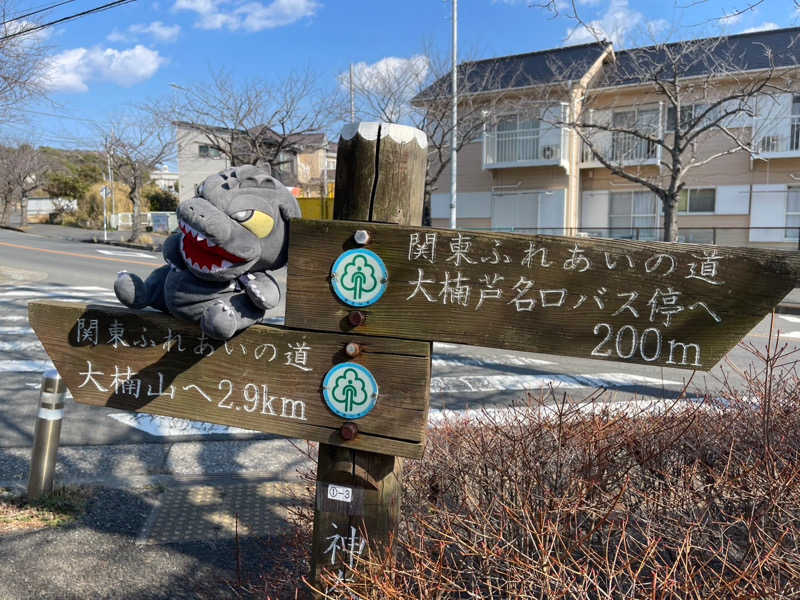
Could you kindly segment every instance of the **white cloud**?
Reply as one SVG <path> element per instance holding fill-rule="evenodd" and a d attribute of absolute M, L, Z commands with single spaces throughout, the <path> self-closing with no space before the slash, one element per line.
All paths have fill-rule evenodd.
<path fill-rule="evenodd" d="M 732 13 L 734 14 L 725 15 L 719 19 L 720 24 L 724 26 L 728 26 L 736 24 L 741 21 L 742 17 L 742 13 Z"/>
<path fill-rule="evenodd" d="M 376 91 L 382 86 L 382 82 L 388 82 L 407 81 L 410 88 L 409 93 L 413 95 L 417 91 L 416 86 L 424 81 L 430 69 L 429 59 L 422 55 L 416 55 L 409 58 L 387 57 L 371 64 L 361 62 L 353 64 L 353 75 L 355 84 L 368 90 Z M 349 74 L 345 72 L 338 77 L 341 84 L 346 85 Z"/>
<path fill-rule="evenodd" d="M 760 25 L 743 30 L 741 33 L 749 33 L 779 29 L 781 26 L 773 22 L 765 22 Z"/>
<path fill-rule="evenodd" d="M 160 21 L 155 21 L 149 24 L 134 24 L 129 26 L 126 32 L 121 32 L 115 28 L 106 38 L 109 41 L 116 43 L 125 42 L 129 42 L 143 36 L 151 36 L 155 41 L 162 42 L 174 42 L 179 36 L 181 29 L 180 25 L 166 25 Z"/>
<path fill-rule="evenodd" d="M 160 21 L 155 21 L 147 25 L 143 24 L 134 24 L 129 27 L 129 32 L 136 34 L 149 34 L 158 41 L 163 42 L 172 42 L 176 40 L 181 30 L 180 25 L 166 25 Z"/>
<path fill-rule="evenodd" d="M 574 45 L 592 42 L 602 39 L 610 40 L 618 47 L 624 47 L 627 34 L 637 30 L 643 31 L 652 38 L 669 27 L 669 23 L 662 19 L 647 21 L 643 14 L 631 8 L 628 0 L 610 0 L 606 12 L 598 19 L 590 21 L 584 25 L 568 29 L 564 45 Z M 599 0 L 588 0 L 587 4 L 592 3 L 597 4 Z"/>
<path fill-rule="evenodd" d="M 89 81 L 110 81 L 124 87 L 129 87 L 152 77 L 166 60 L 156 51 L 137 44 L 133 48 L 123 50 L 96 47 L 90 48 L 76 48 L 64 51 L 51 58 L 43 78 L 43 83 L 50 91 L 87 92 Z"/>
<path fill-rule="evenodd" d="M 198 19 L 195 23 L 196 27 L 209 30 L 226 28 L 233 31 L 238 30 L 253 32 L 289 25 L 303 18 L 313 16 L 320 5 L 316 0 L 274 0 L 268 4 L 260 2 L 248 2 L 231 4 L 229 0 L 176 0 L 174 6 L 175 10 L 185 10 L 197 13 Z"/>

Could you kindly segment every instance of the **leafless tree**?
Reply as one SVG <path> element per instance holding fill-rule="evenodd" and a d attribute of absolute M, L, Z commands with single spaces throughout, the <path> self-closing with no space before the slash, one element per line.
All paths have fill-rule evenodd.
<path fill-rule="evenodd" d="M 791 52 L 776 57 L 772 49 L 764 47 L 756 54 L 744 55 L 744 47 L 726 36 L 645 47 L 616 53 L 616 58 L 586 90 L 579 110 L 557 124 L 575 131 L 583 144 L 583 160 L 596 162 L 614 175 L 648 189 L 658 197 L 664 210 L 664 241 L 677 241 L 677 206 L 689 172 L 738 152 L 757 152 L 753 142 L 758 140 L 758 124 L 754 127 L 754 116 L 759 115 L 761 123 L 766 123 L 778 96 L 796 88 L 797 66 Z M 617 99 L 609 103 L 609 87 L 628 85 L 644 89 L 635 96 L 616 95 Z M 744 70 L 742 61 L 750 61 L 751 67 Z M 598 93 L 598 88 L 606 88 L 606 93 Z"/>
<path fill-rule="evenodd" d="M 384 63 L 354 74 L 354 90 L 359 118 L 375 119 L 386 122 L 408 124 L 425 132 L 428 138 L 428 162 L 425 180 L 423 224 L 430 225 L 430 200 L 439 179 L 451 163 L 452 125 L 452 92 L 449 57 L 427 48 L 422 52 L 400 64 Z M 459 100 L 455 147 L 457 152 L 480 136 L 487 118 L 494 113 L 497 107 L 512 103 L 518 105 L 533 102 L 528 97 L 516 95 L 513 90 L 523 78 L 521 72 L 492 61 L 468 62 L 461 63 L 457 72 L 457 85 Z M 492 94 L 481 94 L 489 89 Z"/>
<path fill-rule="evenodd" d="M 11 217 L 15 209 L 20 209 L 20 223 L 23 227 L 27 222 L 27 202 L 30 192 L 42 185 L 43 177 L 49 168 L 47 161 L 43 155 L 38 149 L 27 143 L 23 143 L 16 145 L 5 145 L 0 147 L 0 224 L 9 225 Z"/>
<path fill-rule="evenodd" d="M 133 219 L 131 235 L 129 241 L 133 242 L 137 241 L 142 232 L 141 218 L 143 198 L 143 189 L 149 181 L 151 173 L 163 163 L 174 157 L 175 147 L 174 133 L 171 124 L 159 117 L 165 114 L 164 110 L 155 105 L 134 108 L 99 129 L 99 137 L 105 141 L 104 151 L 110 154 L 115 179 L 128 186 L 133 209 Z"/>
<path fill-rule="evenodd" d="M 306 134 L 319 133 L 340 117 L 341 103 L 335 95 L 339 92 L 320 89 L 318 83 L 319 79 L 311 70 L 291 73 L 283 79 L 272 81 L 257 78 L 239 80 L 226 70 L 211 70 L 207 80 L 187 85 L 172 85 L 175 90 L 168 109 L 168 116 L 188 130 L 201 133 L 210 146 L 227 157 L 231 165 L 248 164 L 269 164 L 276 176 L 283 171 L 291 156 L 306 148 Z"/>
<path fill-rule="evenodd" d="M 17 8 L 11 0 L 0 0 L 0 16 L 2 20 L 0 27 L 0 118 L 6 121 L 18 118 L 19 114 L 14 110 L 23 103 L 43 93 L 43 78 L 45 67 L 46 48 L 39 33 L 16 35 L 21 31 L 29 27 L 30 22 L 16 18 L 23 10 Z"/>

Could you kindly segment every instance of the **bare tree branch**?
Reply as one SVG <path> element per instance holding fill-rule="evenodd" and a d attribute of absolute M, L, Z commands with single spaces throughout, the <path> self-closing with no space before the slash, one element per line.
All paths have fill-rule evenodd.
<path fill-rule="evenodd" d="M 796 91 L 797 63 L 791 57 L 791 49 L 776 61 L 776 50 L 762 46 L 762 55 L 755 58 L 752 47 L 746 51 L 725 37 L 650 46 L 616 53 L 616 63 L 606 66 L 605 73 L 583 95 L 580 112 L 556 124 L 574 130 L 583 143 L 585 154 L 617 176 L 652 191 L 661 201 L 664 214 L 664 240 L 677 241 L 677 204 L 687 176 L 691 171 L 737 152 L 757 152 L 753 142 L 757 137 L 753 120 L 759 108 L 769 100 L 776 101 L 780 95 Z M 622 85 L 637 91 L 626 100 L 618 101 L 612 99 L 613 90 L 620 90 Z M 759 69 L 747 68 L 746 62 L 758 58 Z"/>
<path fill-rule="evenodd" d="M 169 122 L 162 117 L 167 113 L 163 107 L 152 104 L 135 108 L 99 127 L 98 134 L 104 141 L 104 149 L 111 157 L 111 162 L 116 178 L 126 184 L 130 190 L 130 198 L 133 205 L 133 221 L 131 235 L 128 241 L 135 242 L 141 234 L 142 190 L 149 181 L 151 173 L 162 163 L 174 157 L 175 149 L 174 135 Z"/>
<path fill-rule="evenodd" d="M 248 164 L 267 164 L 284 184 L 295 185 L 296 174 L 286 171 L 289 153 L 295 154 L 307 147 L 306 135 L 321 132 L 341 116 L 342 101 L 338 94 L 321 90 L 317 84 L 319 78 L 310 70 L 292 73 L 280 81 L 269 82 L 261 79 L 238 80 L 229 72 L 222 70 L 211 70 L 208 80 L 184 86 L 173 85 L 175 93 L 165 111 L 165 117 L 180 124 L 188 130 L 201 133 L 209 145 L 227 157 L 231 165 Z"/>

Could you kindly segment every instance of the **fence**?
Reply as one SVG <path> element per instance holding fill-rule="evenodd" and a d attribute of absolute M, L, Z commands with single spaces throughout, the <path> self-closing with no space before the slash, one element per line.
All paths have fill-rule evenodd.
<path fill-rule="evenodd" d="M 772 247 L 780 249 L 800 249 L 800 227 L 731 227 L 721 226 L 717 227 L 679 227 L 678 242 L 730 246 L 747 246 Z M 657 241 L 663 239 L 663 227 L 590 227 L 568 228 L 556 231 L 551 228 L 509 228 L 491 228 L 492 231 L 510 232 L 525 234 L 560 235 L 594 237 L 648 241 Z M 754 234 L 759 238 L 767 237 L 767 231 L 783 240 L 750 242 Z"/>
<path fill-rule="evenodd" d="M 140 214 L 140 225 L 155 232 L 169 233 L 177 228 L 177 217 L 174 211 L 154 211 Z M 111 215 L 109 219 L 111 227 L 121 230 L 131 230 L 133 222 L 133 213 L 129 212 L 124 212 Z"/>

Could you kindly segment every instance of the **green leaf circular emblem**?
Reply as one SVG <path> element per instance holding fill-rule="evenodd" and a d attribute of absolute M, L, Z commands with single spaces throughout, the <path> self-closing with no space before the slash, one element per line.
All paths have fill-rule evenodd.
<path fill-rule="evenodd" d="M 323 382 L 323 396 L 329 408 L 336 414 L 347 419 L 355 419 L 365 416 L 374 408 L 378 395 L 378 386 L 374 377 L 368 369 L 356 363 L 344 363 L 334 366 L 326 375 Z"/>
<path fill-rule="evenodd" d="M 334 291 L 338 298 L 350 306 L 367 306 L 376 302 L 383 294 L 386 288 L 388 280 L 388 275 L 385 265 L 379 256 L 372 251 L 361 248 L 346 251 L 337 258 L 331 270 L 331 283 Z"/>

